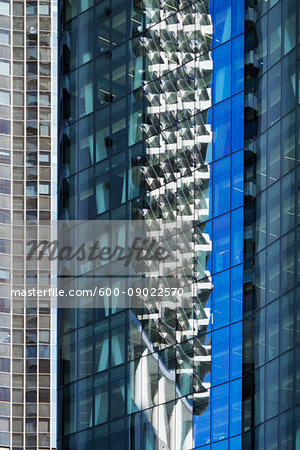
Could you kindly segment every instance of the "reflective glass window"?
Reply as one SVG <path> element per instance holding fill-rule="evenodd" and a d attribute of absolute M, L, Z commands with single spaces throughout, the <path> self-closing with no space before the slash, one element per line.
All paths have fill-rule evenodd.
<path fill-rule="evenodd" d="M 94 12 L 95 11 L 91 10 L 79 16 L 79 37 L 78 41 L 79 49 L 79 65 L 84 64 L 91 60 L 93 58 L 94 36 L 94 31 L 93 20 Z"/>
<path fill-rule="evenodd" d="M 287 410 L 293 406 L 293 352 L 290 351 L 280 357 L 280 412 Z"/>
<path fill-rule="evenodd" d="M 244 195 L 244 151 L 239 151 L 241 152 L 234 153 L 231 158 L 231 181 L 232 185 L 231 196 L 231 209 L 234 209 L 238 207 L 243 205 Z"/>
<path fill-rule="evenodd" d="M 214 0 L 214 21 L 213 19 L 214 26 L 214 46 L 220 45 L 221 43 L 225 42 L 230 39 L 231 35 L 231 0 Z"/>
<path fill-rule="evenodd" d="M 297 94 L 296 89 L 296 51 L 293 52 L 286 56 L 282 61 L 282 115 L 284 115 L 296 106 L 296 98 Z"/>
<path fill-rule="evenodd" d="M 282 12 L 283 16 L 283 35 L 284 43 L 283 47 L 284 51 L 284 54 L 287 54 L 291 49 L 295 47 L 296 41 L 296 10 L 297 12 L 296 0 L 289 0 L 283 4 Z"/>
<path fill-rule="evenodd" d="M 243 262 L 243 232 L 244 214 L 243 207 L 231 212 L 231 266 L 237 265 Z"/>
<path fill-rule="evenodd" d="M 278 300 L 274 302 L 267 306 L 266 311 L 266 362 L 278 356 L 279 350 L 279 323 L 278 319 L 279 315 L 279 304 Z"/>
<path fill-rule="evenodd" d="M 279 243 L 277 242 L 269 246 L 267 250 L 268 272 L 267 283 L 268 281 L 268 295 L 269 301 L 271 301 L 279 296 L 280 272 L 280 254 Z"/>
<path fill-rule="evenodd" d="M 217 103 L 223 101 L 231 95 L 231 43 L 229 42 L 215 49 L 213 55 L 214 68 L 213 75 L 213 103 Z"/>
<path fill-rule="evenodd" d="M 231 269 L 231 321 L 234 322 L 242 319 L 243 303 L 243 266 L 241 265 Z"/>
<path fill-rule="evenodd" d="M 232 152 L 241 149 L 244 145 L 244 92 L 232 98 Z"/>
<path fill-rule="evenodd" d="M 279 448 L 278 445 L 278 418 L 275 418 L 265 424 L 265 436 L 266 448 L 269 449 L 275 449 Z"/>
<path fill-rule="evenodd" d="M 288 412 L 280 415 L 279 418 L 279 448 L 285 450 L 287 450 L 293 446 L 293 415 L 292 410 Z"/>
<path fill-rule="evenodd" d="M 230 435 L 233 436 L 237 435 L 241 433 L 242 407 L 242 380 L 238 380 L 230 383 Z"/>
<path fill-rule="evenodd" d="M 268 225 L 268 244 L 279 238 L 280 234 L 280 183 L 276 183 L 268 189 L 267 194 L 267 203 Z"/>
<path fill-rule="evenodd" d="M 228 415 L 229 409 L 229 384 L 227 383 L 220 386 L 213 388 L 211 393 L 212 427 L 212 439 L 216 440 L 227 439 L 229 432 L 229 422 L 228 424 L 229 419 Z"/>
<path fill-rule="evenodd" d="M 243 1 L 238 0 L 232 2 L 232 37 L 234 37 L 244 32 L 244 5 Z"/>
<path fill-rule="evenodd" d="M 215 217 L 229 211 L 230 209 L 230 195 L 231 191 L 230 186 L 230 165 L 231 161 L 229 157 L 221 159 L 213 164 L 213 171 L 212 175 L 213 181 L 213 213 Z"/>
<path fill-rule="evenodd" d="M 95 416 L 94 420 L 96 426 L 107 421 L 108 417 L 108 402 L 109 398 L 108 391 L 108 373 L 101 374 L 103 375 L 98 375 L 95 379 L 95 393 L 94 397 L 95 407 L 94 405 L 95 411 Z"/>
<path fill-rule="evenodd" d="M 268 123 L 270 127 L 275 122 L 280 118 L 281 112 L 281 64 L 279 63 L 271 68 L 268 73 Z M 286 85 L 286 80 L 284 82 Z"/>
<path fill-rule="evenodd" d="M 244 58 L 244 36 L 241 36 L 232 40 L 232 95 L 233 95 L 243 90 L 244 86 L 244 63 L 245 65 Z M 238 1 L 233 3 L 242 5 L 242 2 Z"/>
<path fill-rule="evenodd" d="M 220 384 L 229 380 L 229 327 L 222 328 L 224 329 L 217 330 L 212 333 L 212 385 Z"/>
<path fill-rule="evenodd" d="M 276 359 L 266 365 L 266 403 L 265 407 L 266 417 L 267 420 L 278 414 L 278 397 L 279 389 L 278 391 L 279 383 L 278 379 L 279 375 L 279 361 L 280 360 Z"/>
<path fill-rule="evenodd" d="M 281 292 L 284 292 L 294 287 L 295 271 L 295 237 L 294 232 L 290 232 L 290 233 L 284 236 L 281 241 L 281 272 L 282 276 L 281 283 Z"/>
<path fill-rule="evenodd" d="M 265 363 L 265 346 L 266 345 L 265 338 L 265 309 L 261 309 L 255 313 L 255 316 L 253 321 L 254 329 L 254 342 L 253 349 L 254 363 L 257 368 L 259 366 Z"/>
<path fill-rule="evenodd" d="M 213 311 L 214 315 L 213 326 L 213 330 L 229 324 L 230 288 L 230 271 L 225 271 L 220 273 L 213 276 L 213 283 L 214 287 L 213 292 Z"/>
<path fill-rule="evenodd" d="M 280 301 L 280 354 L 292 348 L 294 339 L 294 294 L 295 293 L 291 292 L 282 297 Z"/>
<path fill-rule="evenodd" d="M 213 223 L 213 274 L 228 268 L 230 264 L 230 213 L 214 220 Z"/>
<path fill-rule="evenodd" d="M 264 421 L 265 401 L 265 367 L 263 367 L 254 372 L 254 425 L 256 426 Z"/>
<path fill-rule="evenodd" d="M 79 84 L 80 88 L 79 99 L 79 116 L 82 117 L 92 112 L 93 110 L 93 64 L 89 64 L 84 66 L 79 69 Z"/>
<path fill-rule="evenodd" d="M 271 66 L 278 61 L 281 57 L 281 2 L 269 11 L 268 16 L 268 60 L 269 66 Z"/>
<path fill-rule="evenodd" d="M 230 153 L 231 139 L 231 101 L 227 99 L 227 101 L 215 106 L 213 112 L 213 118 L 215 130 L 214 135 L 214 158 L 215 160 L 227 155 Z"/>
<path fill-rule="evenodd" d="M 242 322 L 236 323 L 238 324 L 231 325 L 230 330 L 230 379 L 234 379 L 242 376 L 242 335 L 243 333 Z"/>
<path fill-rule="evenodd" d="M 296 134 L 295 127 L 295 111 L 290 112 L 282 121 L 282 137 L 283 159 L 283 169 L 284 173 L 285 173 L 295 166 L 295 161 L 296 156 L 295 151 L 295 142 Z"/>

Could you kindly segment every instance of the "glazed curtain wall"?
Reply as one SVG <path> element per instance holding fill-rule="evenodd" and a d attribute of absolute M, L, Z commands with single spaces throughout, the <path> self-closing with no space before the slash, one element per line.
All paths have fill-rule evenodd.
<path fill-rule="evenodd" d="M 215 1 L 210 3 L 210 11 L 213 17 L 214 33 L 212 57 L 213 61 L 212 107 L 209 113 L 209 120 L 212 125 L 213 141 L 209 152 L 208 161 L 211 165 L 211 174 L 209 191 L 211 220 L 208 225 L 213 247 L 209 268 L 212 274 L 213 288 L 211 299 L 211 309 L 213 317 L 210 329 L 210 336 L 212 348 L 211 392 L 209 408 L 202 415 L 194 417 L 195 448 L 212 449 L 240 449 L 242 428 L 242 368 L 243 270 L 244 172 L 244 1 Z"/>
<path fill-rule="evenodd" d="M 299 53 L 299 2 L 294 0 L 247 2 L 246 66 L 245 175 L 245 189 L 247 200 L 245 215 L 244 329 L 243 444 L 243 448 L 299 448 L 299 326 L 298 322 L 299 312 L 299 244 L 299 209 L 297 205 L 299 197 L 299 106 L 299 64 L 296 60 Z"/>
<path fill-rule="evenodd" d="M 242 2 L 184 2 L 178 7 L 177 2 L 146 2 L 149 14 L 144 14 L 143 3 L 111 0 L 99 2 L 87 1 L 65 2 L 61 12 L 61 45 L 60 107 L 64 126 L 60 136 L 61 170 L 64 179 L 60 191 L 60 216 L 66 219 L 102 218 L 107 219 L 139 217 L 145 210 L 157 215 L 183 209 L 183 192 L 190 205 L 194 203 L 196 189 L 178 189 L 176 196 L 169 194 L 160 201 L 146 193 L 155 190 L 157 179 L 165 179 L 177 172 L 184 182 L 197 181 L 201 172 L 202 207 L 206 233 L 212 244 L 207 270 L 212 274 L 213 296 L 207 296 L 206 311 L 211 310 L 211 321 L 206 321 L 200 337 L 202 349 L 208 352 L 201 376 L 204 400 L 202 409 L 191 409 L 194 400 L 195 384 L 199 387 L 199 380 L 195 376 L 195 383 L 186 383 L 187 376 L 180 375 L 179 360 L 195 361 L 198 337 L 187 340 L 183 346 L 173 345 L 145 355 L 144 351 L 159 340 L 152 322 L 142 324 L 150 341 L 145 340 L 136 321 L 128 311 L 78 310 L 60 312 L 59 346 L 60 355 L 59 420 L 64 424 L 59 443 L 64 449 L 91 442 L 104 448 L 156 449 L 157 435 L 172 434 L 172 415 L 176 406 L 183 402 L 182 411 L 189 411 L 188 420 L 181 420 L 184 435 L 193 424 L 193 447 L 205 447 L 240 448 L 241 420 L 241 383 L 243 223 L 243 124 L 244 98 L 243 89 L 244 7 Z M 166 44 L 161 53 L 170 52 L 171 73 L 161 74 L 159 83 L 149 77 L 150 65 L 164 63 L 155 54 L 156 48 L 151 29 L 163 19 L 155 11 L 162 9 L 167 24 L 171 25 L 177 11 L 189 14 L 202 14 L 202 25 L 207 28 L 191 52 L 194 56 L 177 61 L 176 53 Z M 149 154 L 157 136 L 178 136 L 178 129 L 184 130 L 183 139 L 196 124 L 201 132 L 201 151 L 194 153 L 201 170 L 190 169 L 185 160 L 191 161 L 189 153 L 177 152 L 160 171 L 159 163 Z M 149 108 L 149 98 L 164 94 L 172 103 L 172 84 L 181 82 L 181 92 L 191 91 L 186 101 L 194 102 L 192 109 L 184 107 L 180 121 L 167 122 L 168 116 L 161 117 L 163 124 L 155 121 Z M 161 431 L 154 422 L 155 408 L 140 408 L 134 401 L 132 381 L 140 369 L 149 378 L 151 388 L 144 394 L 145 402 L 156 392 L 156 385 L 166 383 L 164 409 L 170 429 L 161 421 Z M 177 371 L 176 380 L 164 378 L 161 362 L 171 371 Z M 190 61 L 200 61 L 201 75 L 190 71 Z M 175 314 L 168 318 L 169 328 L 176 327 Z M 190 43 L 181 42 L 182 52 L 189 52 Z M 164 157 L 161 148 L 158 156 Z M 213 23 L 213 35 L 209 29 Z M 149 53 L 153 59 L 149 65 Z"/>

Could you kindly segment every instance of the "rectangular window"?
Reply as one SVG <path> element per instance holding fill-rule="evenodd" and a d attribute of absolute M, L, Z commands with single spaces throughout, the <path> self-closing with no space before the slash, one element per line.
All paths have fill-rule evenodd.
<path fill-rule="evenodd" d="M 50 165 L 50 153 L 40 152 L 39 155 L 39 163 L 42 165 Z"/>
<path fill-rule="evenodd" d="M 39 7 L 39 14 L 41 15 L 45 15 L 49 16 L 50 14 L 50 3 L 46 2 L 40 2 Z"/>
<path fill-rule="evenodd" d="M 0 14 L 7 15 L 11 14 L 10 13 L 10 0 L 0 0 Z"/>
<path fill-rule="evenodd" d="M 10 43 L 10 32 L 5 30 L 0 30 L 0 44 L 4 44 L 9 45 Z"/>
<path fill-rule="evenodd" d="M 3 75 L 10 75 L 10 62 L 5 60 L 0 60 L 0 74 Z"/>
<path fill-rule="evenodd" d="M 50 195 L 50 183 L 40 183 L 39 186 L 39 193 L 43 195 Z"/>
<path fill-rule="evenodd" d="M 10 194 L 11 192 L 11 184 L 10 180 L 2 179 L 0 179 L 0 193 L 5 194 Z"/>

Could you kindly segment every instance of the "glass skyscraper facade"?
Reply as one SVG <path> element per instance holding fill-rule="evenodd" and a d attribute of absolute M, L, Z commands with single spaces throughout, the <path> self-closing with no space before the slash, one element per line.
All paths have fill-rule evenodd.
<path fill-rule="evenodd" d="M 248 1 L 246 13 L 245 95 L 245 194 L 247 201 L 245 205 L 245 227 L 244 231 L 245 247 L 244 276 L 244 351 L 243 416 L 244 448 L 292 449 L 300 446 L 299 417 L 299 313 L 299 243 L 299 205 L 299 106 L 299 21 L 299 1 L 288 1 L 254 2 Z"/>
<path fill-rule="evenodd" d="M 299 14 L 299 1 L 245 1 L 235 0 L 169 1 L 80 0 L 61 2 L 59 12 L 59 218 L 66 220 L 141 220 L 182 218 L 198 225 L 198 237 L 190 241 L 199 251 L 196 263 L 190 263 L 195 275 L 193 281 L 196 291 L 193 308 L 138 311 L 118 308 L 118 299 L 114 298 L 114 309 L 63 309 L 59 311 L 58 331 L 59 365 L 58 402 L 58 447 L 65 449 L 85 448 L 122 449 L 188 449 L 295 448 L 299 445 L 297 398 L 297 281 L 297 168 L 299 75 L 297 69 Z"/>
<path fill-rule="evenodd" d="M 37 220 L 50 220 L 52 214 L 56 217 L 56 122 L 56 92 L 55 87 L 57 8 L 56 1 L 18 1 L 0 0 L 0 7 L 0 221 L 1 225 L 0 266 L 0 336 L 0 449 L 50 449 L 56 446 L 56 427 L 55 423 L 56 401 L 52 373 L 55 367 L 56 353 L 51 347 L 51 330 L 53 321 L 47 299 L 16 298 L 10 289 L 16 287 L 39 287 L 49 285 L 50 267 L 35 260 L 27 263 L 24 235 L 30 232 L 26 225 L 30 225 L 32 232 L 37 235 Z"/>

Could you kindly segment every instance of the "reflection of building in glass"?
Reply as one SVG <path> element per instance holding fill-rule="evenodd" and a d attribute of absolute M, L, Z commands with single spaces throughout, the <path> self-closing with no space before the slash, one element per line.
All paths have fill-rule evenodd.
<path fill-rule="evenodd" d="M 114 448 L 130 447 L 132 438 L 144 448 L 190 449 L 193 445 L 193 418 L 206 410 L 209 403 L 211 348 L 209 339 L 206 335 L 210 321 L 209 301 L 212 285 L 210 274 L 206 267 L 212 247 L 206 224 L 209 217 L 209 193 L 210 168 L 206 162 L 207 151 L 212 139 L 211 127 L 208 123 L 208 111 L 211 105 L 211 87 L 212 63 L 210 51 L 212 36 L 212 26 L 207 2 L 195 3 L 184 2 L 161 5 L 157 2 L 134 3 L 106 1 L 82 13 L 66 3 L 62 59 L 64 74 L 62 96 L 65 124 L 61 142 L 64 159 L 64 184 L 62 188 L 61 217 L 67 219 L 98 218 L 103 220 L 120 218 L 151 221 L 155 219 L 176 220 L 190 223 L 188 232 L 182 234 L 182 247 L 186 254 L 184 270 L 177 274 L 185 283 L 193 284 L 189 302 L 177 309 L 160 306 L 155 302 L 141 310 L 134 310 L 60 311 L 60 344 L 62 355 L 61 401 L 63 429 L 60 437 L 65 446 L 74 447 L 78 432 L 86 430 L 84 439 Z"/>
<path fill-rule="evenodd" d="M 165 9 L 157 3 L 151 1 L 144 3 L 147 29 L 140 40 L 146 51 L 146 77 L 143 81 L 143 88 L 146 100 L 145 118 L 142 127 L 145 140 L 145 155 L 139 168 L 142 180 L 147 193 L 138 210 L 137 218 L 174 220 L 182 218 L 191 225 L 205 222 L 209 215 L 208 191 L 209 177 L 209 167 L 206 163 L 207 146 L 211 141 L 211 131 L 207 121 L 207 111 L 211 104 L 211 86 L 212 62 L 209 51 L 212 35 L 212 27 L 207 8 L 203 3 L 188 4 L 183 2 L 177 14 L 170 8 Z M 180 267 L 175 273 L 181 280 L 184 276 L 187 283 L 193 283 L 196 294 L 189 306 L 185 304 L 173 311 L 165 307 L 163 299 L 161 308 L 152 308 L 144 314 L 138 315 L 142 328 L 147 330 L 154 350 L 161 352 L 174 351 L 176 360 L 175 366 L 167 362 L 166 366 L 170 373 L 169 377 L 159 372 L 156 390 L 149 398 L 142 395 L 140 404 L 132 393 L 133 400 L 141 410 L 154 409 L 149 419 L 163 448 L 188 449 L 193 447 L 193 415 L 200 414 L 206 409 L 209 401 L 209 382 L 204 380 L 210 369 L 210 345 L 205 344 L 205 336 L 210 318 L 210 308 L 205 308 L 212 288 L 210 275 L 206 267 L 211 248 L 211 242 L 202 225 L 195 228 L 194 235 L 187 233 L 181 245 L 186 253 L 186 267 Z M 135 373 L 135 386 L 141 376 L 143 388 L 151 385 L 151 374 L 146 363 L 157 356 L 147 349 L 140 360 Z M 199 261 L 195 264 L 193 260 L 197 254 Z M 179 400 L 174 401 L 174 389 Z M 150 353 L 151 357 L 143 358 Z"/>
<path fill-rule="evenodd" d="M 193 245 L 197 258 L 186 265 L 193 275 L 195 297 L 193 306 L 168 310 L 154 305 L 141 311 L 118 309 L 118 298 L 113 298 L 114 308 L 98 310 L 79 309 L 60 311 L 59 318 L 60 379 L 59 384 L 60 446 L 68 450 L 89 445 L 106 449 L 174 449 L 195 448 L 212 449 L 269 448 L 297 447 L 298 398 L 297 336 L 295 323 L 297 315 L 295 285 L 297 281 L 296 230 L 298 211 L 296 206 L 297 114 L 298 77 L 296 73 L 297 11 L 300 1 L 244 1 L 237 0 L 169 1 L 68 1 L 61 8 L 62 44 L 60 48 L 60 152 L 61 156 L 60 217 L 65 219 L 142 220 L 148 223 L 153 219 L 182 220 L 199 221 L 197 233 L 186 234 L 186 249 Z"/>
<path fill-rule="evenodd" d="M 299 207 L 296 202 L 299 197 L 299 128 L 299 111 L 297 107 L 299 100 L 299 63 L 297 59 L 297 50 L 299 56 L 299 33 L 298 29 L 299 1 L 280 1 L 276 2 L 247 2 L 246 20 L 247 25 L 245 63 L 246 78 L 245 155 L 245 194 L 246 198 L 244 239 L 245 245 L 244 286 L 244 340 L 243 429 L 244 435 L 243 444 L 246 449 L 263 447 L 276 448 L 298 448 L 300 444 L 299 417 L 299 332 L 296 324 L 299 316 L 299 255 L 298 247 L 299 237 Z"/>
<path fill-rule="evenodd" d="M 56 447 L 55 402 L 51 372 L 56 371 L 52 357 L 57 358 L 51 347 L 52 316 L 47 299 L 15 298 L 11 292 L 11 288 L 31 288 L 49 285 L 50 267 L 35 260 L 27 263 L 25 239 L 30 237 L 29 228 L 24 226 L 24 221 L 31 225 L 31 231 L 36 238 L 38 220 L 49 220 L 56 209 L 55 163 L 56 157 L 56 99 L 53 90 L 56 59 L 55 50 L 56 46 L 55 37 L 57 7 L 55 1 L 18 1 L 0 0 L 0 208 L 0 298 L 0 447 L 4 449 L 41 448 L 48 449 Z"/>

